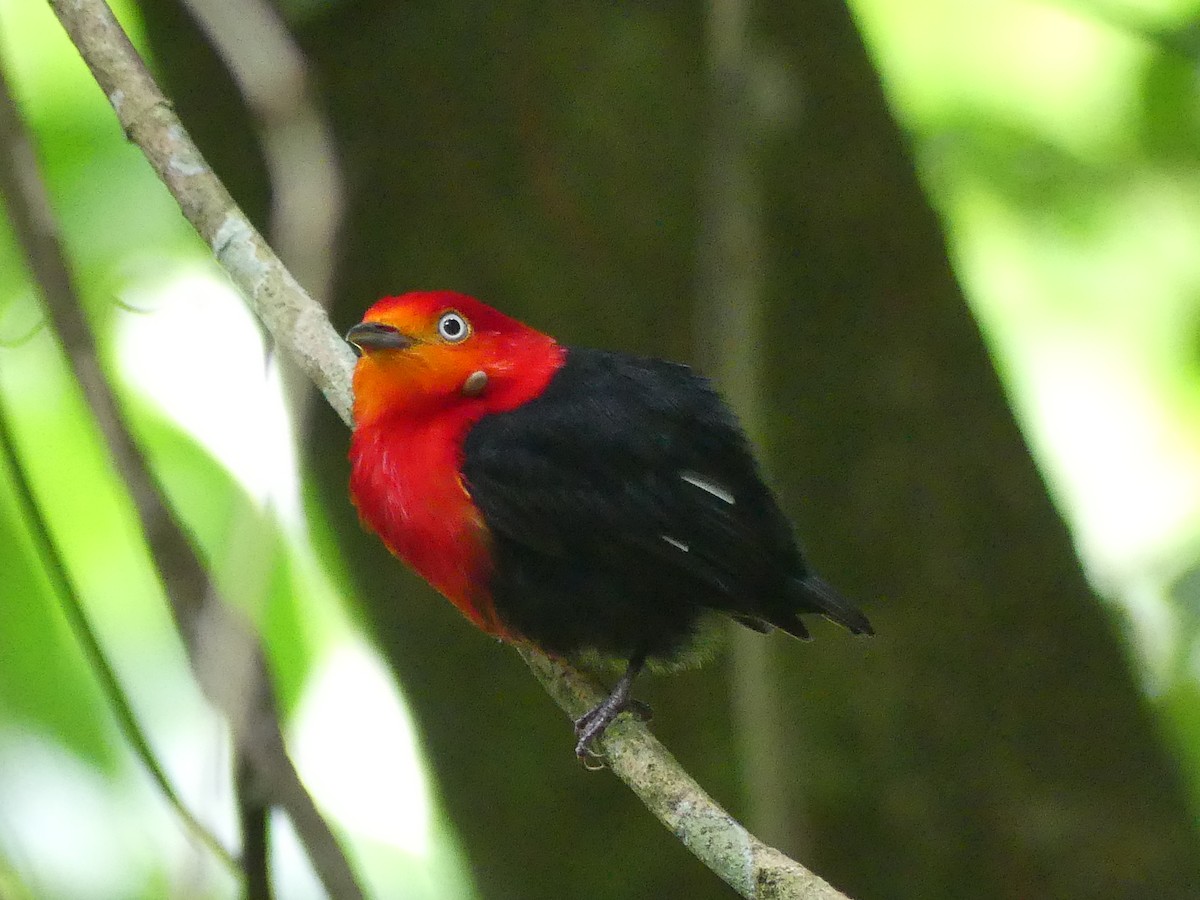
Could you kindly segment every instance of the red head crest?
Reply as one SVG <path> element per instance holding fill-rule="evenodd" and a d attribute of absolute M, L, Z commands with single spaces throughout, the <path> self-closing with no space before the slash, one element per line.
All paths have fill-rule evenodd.
<path fill-rule="evenodd" d="M 430 417 L 443 413 L 466 414 L 469 419 L 515 407 L 540 392 L 563 360 L 563 349 L 552 339 L 466 295 L 445 291 L 411 293 L 382 299 L 368 310 L 362 322 L 352 328 L 346 337 L 361 354 L 354 375 L 355 420 L 360 426 L 384 416 Z"/>

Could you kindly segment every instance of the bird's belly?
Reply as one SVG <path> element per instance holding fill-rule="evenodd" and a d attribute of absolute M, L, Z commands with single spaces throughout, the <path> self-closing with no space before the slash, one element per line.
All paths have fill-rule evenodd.
<path fill-rule="evenodd" d="M 492 581 L 492 598 L 499 616 L 511 629 L 550 652 L 594 668 L 606 668 L 605 661 L 626 661 L 637 652 L 647 656 L 651 669 L 672 670 L 695 666 L 711 656 L 719 644 L 718 613 L 700 603 L 700 589 L 683 573 L 666 568 L 655 571 L 587 553 L 572 553 L 568 547 L 562 555 L 549 555 L 496 534 L 491 547 L 495 565 Z"/>

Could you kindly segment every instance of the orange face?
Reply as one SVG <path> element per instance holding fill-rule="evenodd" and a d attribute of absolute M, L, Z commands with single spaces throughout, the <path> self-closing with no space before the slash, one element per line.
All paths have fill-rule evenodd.
<path fill-rule="evenodd" d="M 420 292 L 382 299 L 367 312 L 362 323 L 351 328 L 345 337 L 360 353 L 354 377 L 356 423 L 361 424 L 378 419 L 381 414 L 434 415 L 447 409 L 461 409 L 466 402 L 481 406 L 480 412 L 509 407 L 510 399 L 532 380 L 545 384 L 547 361 L 553 361 L 552 369 L 561 364 L 561 353 L 554 340 L 464 295 L 448 292 Z"/>

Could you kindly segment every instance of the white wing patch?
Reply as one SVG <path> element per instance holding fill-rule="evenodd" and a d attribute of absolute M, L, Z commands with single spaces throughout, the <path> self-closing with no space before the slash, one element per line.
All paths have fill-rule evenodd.
<path fill-rule="evenodd" d="M 661 536 L 662 540 L 685 553 L 690 551 L 689 545 L 670 536 L 665 534 Z"/>
<path fill-rule="evenodd" d="M 690 484 L 731 506 L 736 504 L 736 498 L 729 491 L 719 484 L 693 471 L 685 470 L 680 473 L 680 478 Z"/>

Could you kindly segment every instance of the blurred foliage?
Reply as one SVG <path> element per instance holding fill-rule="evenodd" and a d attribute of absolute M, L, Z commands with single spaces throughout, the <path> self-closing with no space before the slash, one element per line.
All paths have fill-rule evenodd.
<path fill-rule="evenodd" d="M 43 728 L 74 752 L 111 772 L 113 761 L 109 737 L 92 715 L 80 715 L 80 711 L 101 705 L 96 688 L 71 643 L 71 635 L 56 604 L 52 603 L 39 558 L 26 532 L 6 476 L 0 518 L 0 558 L 5 576 L 5 602 L 0 608 L 0 705 L 13 726 Z M 27 686 L 45 681 L 58 686 L 55 691 L 30 691 Z"/>
<path fill-rule="evenodd" d="M 783 697 L 793 851 L 855 897 L 1184 897 L 1195 891 L 1200 780 L 1196 550 L 1200 521 L 1200 207 L 1196 3 L 855 0 L 817 3 L 755 5 L 768 334 L 755 348 L 767 387 L 765 457 L 820 569 L 866 603 L 881 635 L 868 649 L 823 630 L 813 645 L 770 644 Z M 205 258 L 42 5 L 0 0 L 0 53 L 32 127 L 91 317 L 142 443 L 225 591 L 261 625 L 312 788 L 347 834 L 378 895 L 522 897 L 726 896 L 724 890 L 610 778 L 582 774 L 571 759 L 569 727 L 512 654 L 475 633 L 359 530 L 345 498 L 344 427 L 318 405 L 303 441 L 305 480 L 273 457 L 292 497 L 251 479 L 220 450 L 291 440 L 232 394 L 267 368 L 249 321 L 225 317 L 220 281 L 206 281 L 198 317 L 150 340 L 178 340 L 177 373 L 131 364 L 131 322 L 164 320 L 189 289 L 173 276 Z M 336 132 L 349 189 L 332 318 L 346 327 L 376 295 L 437 285 L 470 291 L 570 341 L 695 359 L 693 293 L 709 107 L 705 22 L 697 5 L 640 3 L 545 8 L 343 0 L 280 4 L 314 70 L 320 101 Z M 122 744 L 40 569 L 4 478 L 0 485 L 0 896 L 232 896 L 234 884 L 194 854 Z M 44 330 L 23 345 L 0 347 L 0 386 L 47 518 L 148 732 L 188 801 L 234 844 L 221 728 L 197 695 L 131 515 L 53 340 Z M 207 155 L 249 212 L 265 225 L 271 192 L 253 122 L 216 52 L 178 2 L 118 5 Z M 720 666 L 644 686 L 659 713 L 654 726 L 695 775 L 738 812 L 752 772 L 739 771 L 723 672 Z M 353 597 L 407 694 L 432 784 L 407 732 L 379 734 L 307 712 L 322 684 L 342 684 L 342 714 L 379 727 L 407 719 L 370 680 L 334 681 L 340 649 L 358 638 L 339 601 Z M 0 222 L 0 341 L 12 341 L 40 321 L 35 294 Z M 177 378 L 229 411 L 224 444 L 194 426 L 157 381 Z M 279 854 L 281 897 L 316 891 L 284 829 Z M 1108 605 L 1094 602 L 1072 553 L 1072 541 Z M 1035 471 L 1004 400 L 1008 397 L 1041 468 Z M 1068 535 L 1047 500 L 1042 478 L 1074 532 Z"/>

